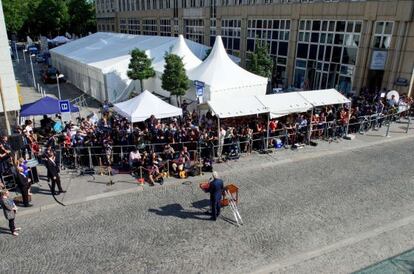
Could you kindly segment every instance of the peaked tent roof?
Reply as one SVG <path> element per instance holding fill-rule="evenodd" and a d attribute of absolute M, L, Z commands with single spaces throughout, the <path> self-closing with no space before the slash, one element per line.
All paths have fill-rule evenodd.
<path fill-rule="evenodd" d="M 214 92 L 228 90 L 234 90 L 237 92 L 242 93 L 244 88 L 251 88 L 262 91 L 263 88 L 263 94 L 265 94 L 267 83 L 267 79 L 249 72 L 239 66 L 232 61 L 227 54 L 222 41 L 221 36 L 216 36 L 215 44 L 206 60 L 198 66 L 188 72 L 188 77 L 192 80 L 198 80 L 203 82 L 210 86 L 210 90 Z M 255 94 L 261 93 L 260 91 Z"/>
<path fill-rule="evenodd" d="M 350 103 L 351 101 L 344 96 L 335 89 L 327 89 L 323 90 L 315 90 L 298 92 L 298 93 L 315 107 L 319 106 L 330 105 L 341 104 Z"/>
<path fill-rule="evenodd" d="M 135 97 L 131 99 L 114 105 L 114 110 L 121 115 L 125 117 L 130 121 L 134 123 L 135 122 L 145 121 L 147 119 L 152 115 L 159 119 L 177 116 L 182 116 L 182 109 L 171 105 L 165 102 L 151 93 L 147 89 L 144 92 Z"/>
<path fill-rule="evenodd" d="M 170 53 L 177 55 L 183 59 L 184 66 L 186 70 L 188 70 L 192 69 L 201 64 L 201 60 L 193 53 L 187 45 L 187 44 L 183 36 L 183 35 L 180 34 L 174 45 L 172 47 L 170 51 Z M 162 73 L 164 70 L 165 60 L 163 57 L 163 59 L 153 65 L 154 69 L 157 71 Z"/>
<path fill-rule="evenodd" d="M 22 105 L 20 115 L 22 117 L 41 115 L 54 114 L 60 113 L 59 102 L 59 100 L 48 96 L 46 96 L 34 102 Z M 74 105 L 71 104 L 71 112 L 79 112 L 79 108 Z"/>

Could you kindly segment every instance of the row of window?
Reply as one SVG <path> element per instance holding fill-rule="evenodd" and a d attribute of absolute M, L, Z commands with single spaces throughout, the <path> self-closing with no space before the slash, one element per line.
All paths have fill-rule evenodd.
<path fill-rule="evenodd" d="M 298 28 L 297 41 L 295 56 L 294 85 L 299 88 L 315 89 L 336 87 L 346 93 L 352 87 L 353 73 L 355 69 L 363 26 L 361 21 L 343 20 L 300 20 Z M 289 50 L 289 41 L 291 24 L 290 20 L 250 19 L 247 23 L 247 41 L 246 49 L 248 59 L 250 54 L 259 44 L 267 46 L 270 54 L 273 58 L 275 67 L 274 75 L 283 82 L 286 78 L 286 69 Z M 224 45 L 230 54 L 239 55 L 241 47 L 241 19 L 221 19 L 221 33 Z M 393 31 L 394 23 L 386 21 L 377 21 L 374 26 L 374 32 L 372 44 L 375 49 L 387 49 L 390 45 Z M 184 33 L 186 38 L 203 44 L 204 38 L 204 19 L 184 19 Z M 156 35 L 158 30 L 157 19 L 146 19 L 141 21 L 142 34 Z M 120 31 L 139 30 L 139 20 L 129 19 L 120 19 Z M 171 33 L 171 26 L 178 27 L 178 20 L 161 19 L 159 23 L 161 35 Z M 217 31 L 215 18 L 210 18 L 210 29 L 211 43 L 213 41 Z"/>
<path fill-rule="evenodd" d="M 301 3 L 324 2 L 339 2 L 339 0 L 268 0 L 199 0 L 117 0 L 119 1 L 111 0 L 96 0 L 96 7 L 97 13 L 113 12 L 117 10 L 122 12 L 131 11 L 161 9 L 180 8 L 198 8 L 216 6 L 248 5 L 265 4 L 292 3 Z M 366 1 L 364 0 L 347 0 L 352 2 L 361 1 Z"/>

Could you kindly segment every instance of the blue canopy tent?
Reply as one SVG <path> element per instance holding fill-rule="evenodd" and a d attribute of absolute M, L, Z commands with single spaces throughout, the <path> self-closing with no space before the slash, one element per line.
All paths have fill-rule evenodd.
<path fill-rule="evenodd" d="M 22 105 L 20 113 L 21 118 L 22 117 L 33 116 L 41 115 L 54 114 L 60 113 L 59 102 L 59 100 L 51 97 L 46 96 L 32 103 L 30 103 Z M 79 112 L 79 108 L 74 105 L 70 104 L 71 112 Z"/>

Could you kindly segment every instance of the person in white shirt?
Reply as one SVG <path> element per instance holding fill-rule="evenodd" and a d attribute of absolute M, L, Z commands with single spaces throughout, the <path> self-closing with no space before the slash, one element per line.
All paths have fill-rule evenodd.
<path fill-rule="evenodd" d="M 129 157 L 129 164 L 131 168 L 135 168 L 138 167 L 139 163 L 141 159 L 141 156 L 137 148 L 136 147 L 130 152 Z"/>

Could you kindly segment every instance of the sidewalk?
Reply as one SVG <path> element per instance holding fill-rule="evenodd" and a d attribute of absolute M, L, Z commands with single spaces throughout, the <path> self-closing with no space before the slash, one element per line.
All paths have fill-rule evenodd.
<path fill-rule="evenodd" d="M 239 160 L 222 163 L 214 165 L 214 169 L 219 172 L 225 182 L 231 182 L 230 175 L 238 170 L 253 170 L 311 159 L 339 153 L 356 152 L 362 148 L 410 138 L 414 137 L 414 125 L 409 128 L 411 129 L 406 135 L 405 130 L 407 126 L 406 120 L 402 120 L 403 123 L 393 123 L 390 128 L 390 137 L 385 137 L 386 129 L 384 127 L 378 131 L 372 131 L 364 135 L 357 134 L 355 139 L 351 141 L 341 139 L 336 142 L 329 143 L 325 141 L 318 141 L 318 146 L 314 147 L 308 146 L 298 150 L 284 149 L 277 150 L 270 154 L 261 155 L 255 152 L 250 155 L 243 154 Z M 116 196 L 132 192 L 149 190 L 150 188 L 161 189 L 181 184 L 187 181 L 200 182 L 208 180 L 212 175 L 208 173 L 201 176 L 193 177 L 186 179 L 166 178 L 163 186 L 157 185 L 151 188 L 147 183 L 143 186 L 138 185 L 136 179 L 128 174 L 118 174 L 110 177 L 106 175 L 102 176 L 98 174 L 93 175 L 80 175 L 80 173 L 73 170 L 63 170 L 61 174 L 62 186 L 67 192 L 56 197 L 59 202 L 68 205 L 107 197 Z M 20 213 L 22 215 L 34 213 L 53 207 L 58 207 L 62 206 L 54 200 L 50 193 L 48 183 L 44 180 L 46 173 L 44 166 L 39 166 L 38 171 L 41 177 L 40 184 L 34 184 L 32 187 L 32 201 L 34 206 L 30 208 L 21 208 Z M 109 185 L 111 179 L 115 184 Z"/>
<path fill-rule="evenodd" d="M 13 64 L 16 80 L 20 86 L 20 95 L 22 99 L 22 104 L 30 103 L 42 98 L 42 94 L 33 88 L 33 77 L 28 54 L 26 54 L 26 64 L 24 61 L 23 56 L 23 52 L 19 52 L 19 64 L 14 59 Z M 57 84 L 44 84 L 41 80 L 40 70 L 41 70 L 44 64 L 38 64 L 33 61 L 34 74 L 37 82 L 46 91 L 46 95 L 51 97 L 58 98 L 58 89 Z M 67 99 L 72 100 L 80 96 L 84 93 L 69 83 L 59 83 L 62 99 Z M 80 108 L 81 116 L 84 117 L 92 112 L 98 112 L 100 104 L 90 96 L 87 96 L 87 107 Z"/>

